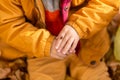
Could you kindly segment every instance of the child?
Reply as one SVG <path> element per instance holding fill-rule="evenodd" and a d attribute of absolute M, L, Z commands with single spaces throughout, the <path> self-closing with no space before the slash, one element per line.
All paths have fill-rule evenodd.
<path fill-rule="evenodd" d="M 106 27 L 113 17 L 117 11 L 120 0 L 111 1 L 107 0 L 54 0 L 1 0 L 0 3 L 0 8 L 1 6 L 0 13 L 0 41 L 1 57 L 10 60 L 16 59 L 22 57 L 27 57 L 27 68 L 30 80 L 62 80 L 69 79 L 66 75 L 66 71 L 69 70 L 69 74 L 68 75 L 74 80 L 110 80 L 110 79 L 107 72 L 107 68 L 102 58 L 109 48 L 109 39 Z M 50 23 L 47 22 L 49 22 L 49 18 L 47 16 L 47 10 L 52 11 L 59 10 L 60 8 L 60 12 L 61 18 L 57 18 L 66 22 L 61 25 L 63 25 L 61 29 L 57 34 L 59 36 L 55 36 L 50 29 L 54 29 L 52 27 L 48 29 Z M 81 45 L 81 49 L 78 50 L 77 56 L 74 54 L 70 54 L 73 53 L 77 45 L 79 40 L 80 40 Z M 53 24 L 55 27 L 60 25 L 54 25 L 54 22 Z M 64 6 L 63 4 L 62 6 L 62 1 L 63 1 Z M 69 67 L 68 69 L 66 68 Z"/>

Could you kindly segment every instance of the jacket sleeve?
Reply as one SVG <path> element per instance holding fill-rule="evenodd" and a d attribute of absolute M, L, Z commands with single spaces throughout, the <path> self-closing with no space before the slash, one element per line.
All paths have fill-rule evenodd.
<path fill-rule="evenodd" d="M 112 18 L 118 10 L 118 6 L 120 5 L 120 0 L 88 0 L 87 6 L 86 4 L 84 7 L 80 8 L 79 9 L 79 5 L 83 0 L 73 0 L 72 3 L 73 8 L 75 7 L 76 9 L 75 5 L 78 6 L 77 8 L 78 8 L 76 12 L 72 13 L 72 15 L 70 16 L 67 24 L 71 25 L 78 33 L 81 39 L 86 39 L 94 35 L 94 34 L 102 29 L 107 26 L 109 22 L 110 22 Z"/>
<path fill-rule="evenodd" d="M 25 53 L 29 53 L 30 56 L 30 54 L 34 57 L 40 57 L 49 56 L 51 44 L 53 39 L 54 39 L 54 36 L 49 33 L 50 32 L 45 29 L 39 29 L 34 26 L 28 22 L 26 22 L 24 15 L 24 11 L 22 9 L 21 5 L 17 3 L 9 2 L 12 0 L 1 0 L 0 3 L 0 8 L 1 6 L 0 13 L 0 39 L 9 45 Z"/>

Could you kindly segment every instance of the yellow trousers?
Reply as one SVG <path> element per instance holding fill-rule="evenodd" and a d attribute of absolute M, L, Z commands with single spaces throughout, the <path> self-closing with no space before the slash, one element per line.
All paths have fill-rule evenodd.
<path fill-rule="evenodd" d="M 100 62 L 100 64 L 95 67 L 91 67 L 84 65 L 81 61 L 76 55 L 73 54 L 71 55 L 65 59 L 64 60 L 60 60 L 48 57 L 42 58 L 40 58 L 28 59 L 28 67 L 29 79 L 32 80 L 111 80 L 107 71 L 107 68 L 104 62 Z M 67 73 L 69 73 L 68 75 L 67 77 Z M 68 77 L 69 76 L 71 77 Z"/>

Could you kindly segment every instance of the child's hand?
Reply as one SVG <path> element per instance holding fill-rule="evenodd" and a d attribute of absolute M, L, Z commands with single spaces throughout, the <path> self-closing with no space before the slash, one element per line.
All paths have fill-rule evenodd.
<path fill-rule="evenodd" d="M 55 39 L 52 44 L 51 49 L 51 53 L 50 51 L 51 57 L 59 59 L 64 59 L 67 55 L 60 53 L 56 51 L 55 46 L 56 39 Z"/>
<path fill-rule="evenodd" d="M 76 31 L 70 26 L 69 25 L 65 25 L 64 27 L 56 38 L 56 40 L 55 45 L 56 43 L 55 47 L 57 50 L 57 52 L 61 52 L 63 54 L 74 53 L 75 51 L 75 49 L 80 38 Z"/>

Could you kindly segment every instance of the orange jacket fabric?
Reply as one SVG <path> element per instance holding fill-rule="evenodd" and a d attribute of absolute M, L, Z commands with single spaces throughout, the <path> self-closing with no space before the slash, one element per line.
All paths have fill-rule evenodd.
<path fill-rule="evenodd" d="M 50 33 L 47 29 L 46 31 L 45 18 L 45 14 L 43 5 L 41 0 L 0 0 L 0 44 L 1 56 L 8 59 L 14 59 L 16 58 L 25 56 L 30 57 L 41 57 L 50 56 L 50 49 L 52 42 L 54 38 L 54 35 L 50 34 Z M 79 34 L 84 46 L 83 45 L 83 49 L 80 52 L 80 56 L 83 60 L 85 63 L 90 64 L 88 63 L 92 60 L 94 60 L 98 61 L 104 55 L 107 50 L 103 50 L 109 48 L 109 42 L 108 38 L 104 37 L 107 40 L 105 45 L 101 45 L 105 47 L 105 48 L 98 47 L 96 51 L 97 53 L 100 49 L 101 51 L 101 52 L 97 54 L 92 53 L 88 53 L 89 49 L 86 53 L 85 51 L 93 45 L 97 43 L 96 38 L 92 37 L 94 36 L 102 31 L 105 31 L 105 28 L 111 20 L 112 18 L 118 10 L 119 4 L 120 4 L 120 0 L 72 0 L 70 12 L 69 17 L 67 24 L 72 26 L 77 32 Z M 104 35 L 106 34 L 107 37 L 107 33 L 102 35 Z M 97 39 L 98 41 L 99 43 L 99 39 Z M 105 40 L 104 38 L 103 41 Z M 84 44 L 85 41 L 85 46 Z"/>

